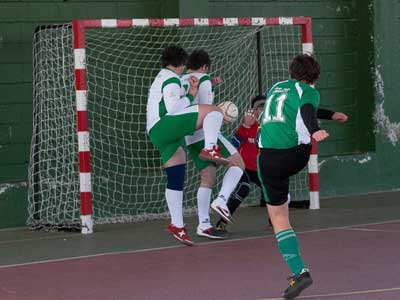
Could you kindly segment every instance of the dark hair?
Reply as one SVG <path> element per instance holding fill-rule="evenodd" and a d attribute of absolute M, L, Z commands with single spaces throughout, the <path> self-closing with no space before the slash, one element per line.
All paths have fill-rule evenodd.
<path fill-rule="evenodd" d="M 186 64 L 188 58 L 188 54 L 187 53 L 184 49 L 179 46 L 173 45 L 167 47 L 163 50 L 161 59 L 162 65 L 163 68 L 169 65 L 176 67 L 183 66 Z"/>
<path fill-rule="evenodd" d="M 252 97 L 251 103 L 251 107 L 252 109 L 256 109 L 260 106 L 265 104 L 266 98 L 264 95 L 258 95 L 253 98 Z"/>
<path fill-rule="evenodd" d="M 207 52 L 203 50 L 194 50 L 190 55 L 188 61 L 186 65 L 187 68 L 192 70 L 196 70 L 200 68 L 204 65 L 207 65 L 205 66 L 209 67 L 211 63 L 211 61 Z"/>
<path fill-rule="evenodd" d="M 290 77 L 298 81 L 304 81 L 308 84 L 314 84 L 318 80 L 320 73 L 320 66 L 318 62 L 315 57 L 307 54 L 300 54 L 295 57 L 292 61 L 290 65 L 289 71 L 290 73 Z"/>

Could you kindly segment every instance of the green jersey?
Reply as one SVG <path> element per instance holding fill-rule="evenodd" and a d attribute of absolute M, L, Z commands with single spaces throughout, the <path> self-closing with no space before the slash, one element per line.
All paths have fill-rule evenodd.
<path fill-rule="evenodd" d="M 258 143 L 260 148 L 286 149 L 294 147 L 300 144 L 307 144 L 311 142 L 310 134 L 304 123 L 300 111 L 300 107 L 309 102 L 317 110 L 319 105 L 320 97 L 319 92 L 305 83 L 290 79 L 275 84 L 270 90 L 267 96 L 262 116 L 260 137 Z"/>

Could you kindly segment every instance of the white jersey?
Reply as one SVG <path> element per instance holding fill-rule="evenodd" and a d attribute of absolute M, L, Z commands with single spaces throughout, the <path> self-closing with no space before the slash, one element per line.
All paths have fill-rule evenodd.
<path fill-rule="evenodd" d="M 150 88 L 148 97 L 147 108 L 147 123 L 146 128 L 147 132 L 164 116 L 167 114 L 174 114 L 191 105 L 192 99 L 191 94 L 187 97 L 185 92 L 183 91 L 180 78 L 176 73 L 168 69 L 162 69 L 155 78 Z"/>
<path fill-rule="evenodd" d="M 182 84 L 185 95 L 188 91 L 190 86 L 189 81 L 190 76 L 195 76 L 199 81 L 198 89 L 198 93 L 193 102 L 193 104 L 213 104 L 214 98 L 214 94 L 212 88 L 211 80 L 209 75 L 204 73 L 194 72 L 186 74 L 181 77 Z M 193 135 L 184 137 L 187 145 L 196 143 L 204 139 L 204 134 L 203 129 L 197 129 Z"/>
<path fill-rule="evenodd" d="M 193 104 L 213 104 L 214 96 L 214 94 L 212 88 L 211 80 L 209 75 L 204 73 L 195 72 L 191 73 L 185 74 L 181 77 L 182 86 L 184 89 L 186 94 L 187 92 L 188 94 L 189 86 L 190 88 L 189 81 L 190 76 L 194 76 L 195 77 L 199 80 L 198 89 L 198 93 L 193 102 Z"/>

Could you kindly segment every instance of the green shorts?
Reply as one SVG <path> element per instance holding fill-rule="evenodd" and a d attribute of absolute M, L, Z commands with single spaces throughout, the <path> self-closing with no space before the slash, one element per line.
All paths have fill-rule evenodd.
<path fill-rule="evenodd" d="M 196 129 L 196 125 L 198 117 L 198 104 L 193 106 L 190 106 L 179 112 L 174 114 L 168 114 L 164 116 L 150 129 L 149 136 L 150 140 L 160 152 L 163 164 L 164 164 L 172 157 L 179 147 L 184 146 L 184 137 L 193 133 Z"/>
<path fill-rule="evenodd" d="M 199 141 L 189 145 L 187 145 L 187 148 L 190 156 L 193 161 L 196 168 L 200 171 L 214 163 L 207 161 L 203 160 L 198 157 L 200 152 L 204 147 L 204 139 L 203 139 Z M 218 139 L 218 145 L 221 146 L 221 153 L 223 157 L 227 158 L 236 153 L 238 153 L 236 149 L 225 136 L 220 133 Z"/>

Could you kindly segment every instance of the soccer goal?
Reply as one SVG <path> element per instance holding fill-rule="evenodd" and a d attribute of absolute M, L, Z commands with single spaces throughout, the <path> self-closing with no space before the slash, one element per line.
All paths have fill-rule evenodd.
<path fill-rule="evenodd" d="M 149 86 L 160 68 L 160 55 L 163 48 L 171 44 L 178 44 L 190 52 L 195 49 L 204 49 L 209 52 L 212 60 L 211 75 L 223 77 L 224 82 L 215 89 L 216 103 L 227 100 L 236 103 L 242 115 L 249 107 L 251 97 L 263 93 L 277 81 L 287 79 L 289 62 L 298 53 L 313 53 L 311 19 L 307 17 L 292 17 L 288 18 L 233 18 L 179 19 L 77 20 L 67 24 L 42 26 L 35 31 L 33 45 L 34 74 L 33 133 L 29 171 L 29 212 L 28 225 L 35 227 L 74 227 L 81 228 L 83 233 L 92 233 L 94 223 L 127 222 L 168 216 L 164 196 L 165 180 L 159 155 L 148 140 L 145 131 L 146 102 Z M 291 193 L 292 199 L 311 199 L 311 208 L 318 208 L 318 172 L 317 155 L 313 153 L 309 168 L 310 175 L 305 171 L 292 180 Z M 189 161 L 186 176 L 184 205 L 188 213 L 195 210 L 199 175 Z M 232 136 L 240 119 L 223 129 L 225 134 Z M 219 169 L 219 179 L 222 173 Z"/>

